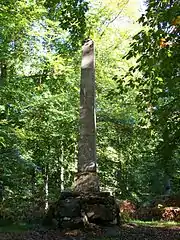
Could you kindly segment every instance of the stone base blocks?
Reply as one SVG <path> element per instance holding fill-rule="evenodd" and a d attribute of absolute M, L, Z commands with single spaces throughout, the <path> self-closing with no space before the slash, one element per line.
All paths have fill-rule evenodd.
<path fill-rule="evenodd" d="M 102 225 L 119 224 L 119 209 L 117 205 L 113 196 L 110 196 L 110 192 L 83 193 L 77 192 L 62 192 L 59 200 L 55 204 L 50 207 L 45 219 L 44 223 L 48 225 L 54 225 L 59 228 L 64 228 L 62 229 L 68 228 L 73 229 L 87 227 L 93 224 Z"/>

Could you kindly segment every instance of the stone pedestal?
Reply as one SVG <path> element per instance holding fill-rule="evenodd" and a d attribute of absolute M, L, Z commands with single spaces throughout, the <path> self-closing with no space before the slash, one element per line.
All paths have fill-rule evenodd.
<path fill-rule="evenodd" d="M 72 192 L 62 192 L 59 200 L 55 204 L 50 207 L 45 219 L 44 223 L 48 225 L 54 225 L 59 228 L 68 228 L 72 229 L 77 228 L 81 228 L 91 226 L 91 224 L 103 225 L 118 224 L 119 220 L 119 209 L 116 205 L 114 197 L 107 192 L 86 193 Z"/>

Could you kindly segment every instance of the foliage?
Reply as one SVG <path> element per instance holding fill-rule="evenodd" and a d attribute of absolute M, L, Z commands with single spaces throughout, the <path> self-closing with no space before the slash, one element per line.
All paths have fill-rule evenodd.
<path fill-rule="evenodd" d="M 128 220 L 128 222 L 133 219 L 135 218 L 136 211 L 136 207 L 135 204 L 128 200 L 125 200 L 121 202 L 120 205 L 120 209 L 121 221 L 123 222 L 127 222 Z"/>
<path fill-rule="evenodd" d="M 121 199 L 127 199 L 131 202 L 141 202 L 164 192 L 164 186 L 171 181 L 172 185 L 172 191 L 177 192 L 179 187 L 179 174 L 180 170 L 179 159 L 179 64 L 179 1 L 172 1 L 171 5 L 166 1 L 157 2 L 153 0 L 149 1 L 147 10 L 137 23 L 135 22 L 138 16 L 138 1 L 122 1 L 118 0 L 108 1 L 75 1 L 69 0 L 55 1 L 18 1 L 10 0 L 0 2 L 0 43 L 0 182 L 1 217 L 14 221 L 26 220 L 30 222 L 40 219 L 45 212 L 47 204 L 58 198 L 61 190 L 71 188 L 76 170 L 79 114 L 79 89 L 81 50 L 80 46 L 84 38 L 89 37 L 95 41 L 96 55 L 96 85 L 97 141 L 98 172 L 100 177 L 102 190 L 109 191 Z"/>
<path fill-rule="evenodd" d="M 137 57 L 137 64 L 131 67 L 126 76 L 127 82 L 122 83 L 118 79 L 119 85 L 118 87 L 120 92 L 134 89 L 136 93 L 136 98 L 135 98 L 138 110 L 144 114 L 141 124 L 149 130 L 150 137 L 154 142 L 148 155 L 155 159 L 153 166 L 154 180 L 157 179 L 165 184 L 166 180 L 169 179 L 173 180 L 179 172 L 179 142 L 180 138 L 179 119 L 179 98 L 180 94 L 179 77 L 179 26 L 178 17 L 179 1 L 161 1 L 158 3 L 154 0 L 150 1 L 146 12 L 139 20 L 143 27 L 141 31 L 133 37 L 134 41 L 131 45 L 131 49 L 126 56 L 127 60 L 132 57 Z M 163 39 L 165 40 L 166 44 L 162 44 Z M 158 171 L 155 173 L 155 167 Z"/>
<path fill-rule="evenodd" d="M 33 217 L 26 214 L 37 211 L 33 208 L 40 206 L 44 209 L 45 200 L 48 193 L 48 198 L 53 199 L 58 197 L 60 185 L 71 186 L 73 177 L 74 167 L 74 161 L 76 154 L 76 146 L 78 103 L 78 84 L 79 76 L 76 66 L 76 61 L 70 55 L 73 49 L 77 49 L 82 40 L 85 29 L 85 13 L 87 10 L 87 3 L 84 1 L 76 1 L 76 5 L 72 5 L 72 1 L 65 1 L 61 3 L 53 1 L 47 3 L 43 1 L 31 1 L 27 3 L 22 0 L 17 3 L 14 0 L 7 4 L 5 1 L 0 3 L 2 11 L 0 17 L 2 32 L 0 38 L 2 43 L 1 47 L 0 92 L 0 167 L 1 173 L 0 178 L 2 207 L 1 208 L 1 216 L 14 221 L 28 219 Z M 44 189 L 45 180 L 47 173 L 50 180 L 48 184 L 50 189 L 46 194 Z M 62 170 L 69 168 L 64 174 L 64 180 L 60 178 Z M 82 15 L 79 19 L 78 14 Z"/>

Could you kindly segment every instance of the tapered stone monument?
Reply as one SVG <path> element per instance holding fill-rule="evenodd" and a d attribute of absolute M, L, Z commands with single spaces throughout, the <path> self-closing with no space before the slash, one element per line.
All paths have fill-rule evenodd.
<path fill-rule="evenodd" d="M 99 180 L 97 174 L 96 168 L 97 164 L 96 159 L 96 124 L 95 101 L 95 63 L 94 42 L 91 40 L 86 40 L 83 46 L 82 55 L 81 73 L 80 96 L 80 132 L 78 152 L 78 171 L 75 182 L 75 186 L 74 190 L 78 192 L 99 192 Z"/>
<path fill-rule="evenodd" d="M 80 133 L 78 145 L 78 161 L 77 172 L 72 191 L 67 191 L 61 192 L 61 196 L 57 202 L 51 206 L 45 219 L 51 221 L 55 220 L 60 228 L 76 228 L 84 226 L 91 226 L 91 224 L 108 224 L 117 223 L 119 218 L 119 212 L 114 197 L 108 192 L 100 192 L 99 180 L 97 172 L 96 149 L 96 125 L 95 102 L 95 65 L 94 42 L 91 40 L 86 40 L 83 46 L 82 53 L 81 75 L 80 92 Z"/>

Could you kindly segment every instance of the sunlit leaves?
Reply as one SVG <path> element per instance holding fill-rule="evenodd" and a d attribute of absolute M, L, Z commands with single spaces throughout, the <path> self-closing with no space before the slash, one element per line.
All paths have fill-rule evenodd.
<path fill-rule="evenodd" d="M 132 80 L 129 80 L 129 88 L 137 91 L 136 103 L 139 110 L 145 113 L 143 121 L 145 126 L 147 124 L 148 128 L 152 128 L 156 134 L 162 139 L 154 150 L 159 158 L 156 163 L 159 167 L 163 169 L 165 175 L 172 176 L 176 171 L 171 165 L 173 166 L 174 155 L 179 151 L 180 131 L 178 125 L 180 122 L 171 120 L 177 117 L 176 116 L 179 108 L 180 99 L 179 70 L 179 60 L 180 54 L 179 41 L 178 12 L 180 8 L 179 1 L 158 1 L 151 0 L 149 4 L 147 11 L 139 20 L 144 29 L 134 36 L 134 41 L 131 45 L 131 49 L 127 55 L 127 60 L 133 57 L 137 57 L 137 64 L 129 70 L 130 72 L 126 76 Z M 141 77 L 136 77 L 132 73 L 140 72 Z M 158 142 L 158 136 L 156 140 Z M 172 24 L 176 23 L 175 26 Z"/>

